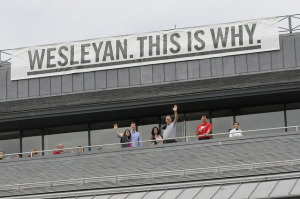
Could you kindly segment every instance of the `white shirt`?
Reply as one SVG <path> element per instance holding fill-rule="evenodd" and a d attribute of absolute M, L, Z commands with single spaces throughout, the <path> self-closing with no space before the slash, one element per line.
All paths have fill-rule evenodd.
<path fill-rule="evenodd" d="M 174 121 L 169 125 L 167 125 L 166 129 L 164 131 L 163 135 L 164 139 L 173 138 L 175 138 L 176 132 L 176 124 Z"/>
<path fill-rule="evenodd" d="M 235 128 L 231 130 L 230 131 L 229 137 L 241 137 L 242 136 L 242 132 L 241 129 L 235 129 Z"/>

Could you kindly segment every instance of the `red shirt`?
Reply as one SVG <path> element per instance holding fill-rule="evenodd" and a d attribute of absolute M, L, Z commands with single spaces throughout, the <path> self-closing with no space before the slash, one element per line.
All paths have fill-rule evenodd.
<path fill-rule="evenodd" d="M 206 122 L 207 123 L 203 124 L 202 123 L 198 125 L 198 127 L 196 133 L 198 132 L 200 128 L 202 128 L 202 132 L 199 133 L 199 135 L 203 135 L 204 134 L 209 130 L 210 130 L 209 134 L 211 134 L 212 126 L 210 123 Z M 211 136 L 199 136 L 198 139 L 208 138 L 211 139 Z"/>
<path fill-rule="evenodd" d="M 63 151 L 61 150 L 57 150 L 53 152 L 53 155 L 55 155 L 63 153 Z"/>

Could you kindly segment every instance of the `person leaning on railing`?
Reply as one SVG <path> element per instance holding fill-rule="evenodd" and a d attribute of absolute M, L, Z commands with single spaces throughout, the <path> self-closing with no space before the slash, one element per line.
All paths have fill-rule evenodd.
<path fill-rule="evenodd" d="M 0 160 L 4 160 L 4 153 L 5 155 L 4 151 L 0 151 Z"/>
<path fill-rule="evenodd" d="M 61 143 L 60 142 L 57 146 L 57 151 L 56 149 L 53 153 L 53 155 L 57 155 L 62 153 L 65 151 L 61 150 L 64 148 L 64 145 Z"/>
<path fill-rule="evenodd" d="M 230 130 L 229 137 L 239 137 L 243 136 L 242 133 L 241 129 L 239 129 L 239 122 L 234 122 L 233 127 L 234 125 L 234 128 Z"/>
<path fill-rule="evenodd" d="M 164 139 L 164 144 L 169 143 L 174 143 L 178 142 L 174 139 L 170 139 L 173 138 L 175 138 L 176 134 L 176 124 L 178 121 L 177 105 L 173 105 L 175 106 L 171 109 L 174 111 L 174 115 L 175 117 L 173 123 L 170 115 L 166 116 L 166 120 L 167 126 L 163 133 Z"/>
<path fill-rule="evenodd" d="M 153 142 L 151 142 L 151 145 L 162 144 L 163 144 L 163 137 L 160 132 L 158 128 L 157 127 L 153 127 L 152 131 L 151 132 L 152 135 L 151 140 L 153 140 Z"/>
<path fill-rule="evenodd" d="M 138 142 L 141 141 L 140 133 L 136 131 L 136 126 L 135 122 L 133 122 L 131 123 L 131 127 L 130 134 L 131 132 L 130 142 L 135 142 L 131 144 L 131 147 L 142 146 L 142 143 Z M 123 134 L 122 132 L 118 132 L 118 126 L 116 122 L 114 125 L 114 129 L 116 133 L 116 135 L 119 139 L 120 138 L 124 135 Z"/>
<path fill-rule="evenodd" d="M 199 135 L 198 140 L 200 140 L 211 139 L 211 135 L 210 135 L 212 130 L 212 126 L 211 124 L 207 122 L 207 118 L 206 115 L 202 115 L 201 120 L 201 124 L 199 124 L 196 132 L 196 135 Z"/>

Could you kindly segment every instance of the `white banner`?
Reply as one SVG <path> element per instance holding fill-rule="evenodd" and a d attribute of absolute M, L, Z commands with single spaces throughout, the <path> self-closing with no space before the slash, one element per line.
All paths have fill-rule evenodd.
<path fill-rule="evenodd" d="M 11 79 L 14 80 L 79 73 L 91 71 L 103 70 L 136 66 L 190 60 L 259 52 L 277 50 L 279 49 L 279 36 L 277 18 L 262 19 L 215 25 L 179 29 L 114 37 L 64 43 L 49 45 L 31 47 L 12 50 L 11 71 Z"/>

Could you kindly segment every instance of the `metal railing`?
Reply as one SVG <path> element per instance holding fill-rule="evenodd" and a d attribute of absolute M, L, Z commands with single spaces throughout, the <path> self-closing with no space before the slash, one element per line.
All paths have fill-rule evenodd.
<path fill-rule="evenodd" d="M 294 33 L 300 31 L 300 14 L 294 14 L 292 15 L 278 16 L 279 28 L 279 33 Z M 13 49 L 3 49 L 5 50 L 0 50 L 0 67 L 10 63 L 9 61 L 11 60 L 11 55 L 10 51 Z M 3 60 L 2 57 L 5 57 Z"/>
<path fill-rule="evenodd" d="M 247 164 L 233 165 L 216 167 L 212 167 L 189 169 L 185 169 L 169 171 L 158 172 L 154 172 L 135 174 L 108 176 L 99 177 L 85 178 L 71 179 L 65 180 L 49 181 L 30 183 L 7 185 L 0 186 L 0 190 L 10 190 L 21 191 L 22 189 L 47 187 L 48 188 L 53 188 L 57 186 L 68 185 L 80 185 L 84 186 L 84 184 L 101 182 L 116 183 L 128 180 L 132 181 L 133 180 L 151 180 L 164 177 L 175 177 L 173 176 L 185 177 L 191 175 L 214 173 L 219 173 L 231 171 L 237 171 L 246 170 L 251 171 L 251 170 L 268 168 L 277 167 L 286 167 L 300 165 L 300 159 L 293 159 L 295 160 L 290 160 L 267 162 Z"/>
<path fill-rule="evenodd" d="M 145 141 L 141 141 L 122 143 L 115 143 L 98 145 L 84 146 L 78 147 L 74 147 L 59 149 L 55 149 L 36 151 L 17 153 L 5 154 L 4 157 L 10 157 L 10 156 L 14 157 L 17 155 L 21 154 L 22 156 L 25 155 L 30 155 L 31 158 L 35 154 L 46 154 L 49 152 L 53 153 L 55 151 L 61 150 L 65 151 L 62 153 L 72 153 L 78 149 L 90 149 L 97 148 L 97 150 L 101 150 L 105 148 L 105 147 L 114 146 L 121 146 L 124 144 L 132 144 L 134 147 L 134 144 L 139 143 L 152 143 L 155 141 L 153 140 L 143 140 Z M 246 133 L 254 133 L 268 131 L 272 130 L 295 129 L 295 131 L 299 131 L 299 126 L 289 126 L 287 127 L 280 127 L 272 128 L 258 129 L 242 131 L 241 132 L 245 134 Z M 193 139 L 195 139 L 195 140 L 199 137 L 201 137 L 201 135 L 196 135 L 194 136 L 188 136 L 176 137 L 162 140 L 173 140 L 175 139 L 178 140 L 182 140 L 188 142 Z M 228 135 L 228 138 L 230 133 L 231 132 L 223 132 L 225 133 L 220 133 L 210 134 L 210 136 L 216 137 L 221 136 Z"/>

